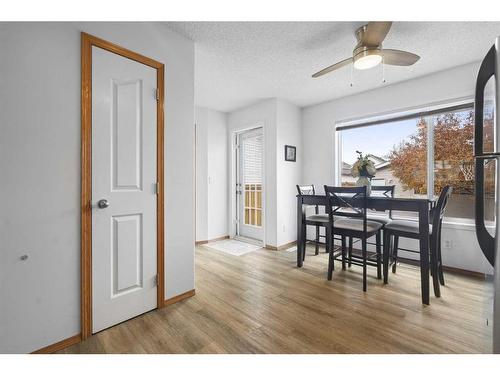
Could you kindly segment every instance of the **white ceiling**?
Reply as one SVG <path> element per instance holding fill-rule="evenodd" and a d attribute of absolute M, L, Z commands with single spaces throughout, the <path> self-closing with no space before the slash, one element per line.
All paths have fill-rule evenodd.
<path fill-rule="evenodd" d="M 372 89 L 383 85 L 381 66 L 365 71 L 354 71 L 353 84 L 351 88 L 351 67 L 347 66 L 320 78 L 312 79 L 311 74 L 333 63 L 351 56 L 355 43 L 354 30 L 367 22 L 167 22 L 167 26 L 195 41 L 195 104 L 226 112 L 245 106 L 263 98 L 276 97 L 284 98 L 301 107 Z M 420 60 L 412 67 L 401 67 L 385 66 L 386 85 L 472 62 L 481 60 L 500 32 L 500 22 L 394 22 L 383 47 L 407 50 L 421 56 Z"/>

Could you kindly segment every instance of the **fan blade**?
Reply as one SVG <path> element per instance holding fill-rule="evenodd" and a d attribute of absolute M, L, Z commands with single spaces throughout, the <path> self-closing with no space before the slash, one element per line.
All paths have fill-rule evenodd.
<path fill-rule="evenodd" d="M 353 59 L 352 58 L 348 58 L 348 59 L 343 60 L 332 65 L 328 67 L 323 69 L 312 75 L 313 78 L 316 78 L 333 71 L 351 63 L 352 63 Z"/>
<path fill-rule="evenodd" d="M 420 58 L 420 56 L 406 51 L 391 49 L 381 49 L 381 53 L 383 57 L 383 63 L 386 64 L 400 66 L 408 66 L 412 65 L 417 62 Z"/>
<path fill-rule="evenodd" d="M 383 41 L 387 35 L 391 27 L 392 22 L 369 22 L 366 26 L 365 32 L 363 34 L 361 41 L 362 45 L 369 47 L 376 47 L 380 45 Z"/>

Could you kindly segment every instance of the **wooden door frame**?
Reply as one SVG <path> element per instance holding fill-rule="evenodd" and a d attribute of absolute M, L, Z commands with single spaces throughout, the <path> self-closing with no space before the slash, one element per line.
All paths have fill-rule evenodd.
<path fill-rule="evenodd" d="M 159 94 L 157 102 L 157 180 L 159 187 L 157 198 L 157 272 L 158 276 L 157 297 L 157 308 L 164 307 L 164 158 L 164 64 L 89 34 L 82 32 L 81 37 L 81 336 L 82 340 L 92 335 L 92 210 L 91 206 L 92 180 L 91 151 L 92 137 L 92 46 L 97 47 L 157 69 L 157 86 Z"/>

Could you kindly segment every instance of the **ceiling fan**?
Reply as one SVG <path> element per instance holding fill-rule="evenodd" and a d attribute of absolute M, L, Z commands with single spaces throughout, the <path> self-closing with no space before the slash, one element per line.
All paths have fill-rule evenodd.
<path fill-rule="evenodd" d="M 355 35 L 358 42 L 353 51 L 353 56 L 323 69 L 312 75 L 313 78 L 319 77 L 349 64 L 353 63 L 354 68 L 360 70 L 370 69 L 382 62 L 389 65 L 404 66 L 411 66 L 421 58 L 417 55 L 406 51 L 391 49 L 383 49 L 382 44 L 391 27 L 392 22 L 370 22 L 355 31 Z"/>

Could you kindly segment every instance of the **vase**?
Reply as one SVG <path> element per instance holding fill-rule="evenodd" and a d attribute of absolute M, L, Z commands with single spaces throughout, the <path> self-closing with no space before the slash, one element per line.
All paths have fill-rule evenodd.
<path fill-rule="evenodd" d="M 362 186 L 366 186 L 366 194 L 368 197 L 371 193 L 371 181 L 368 177 L 364 176 L 360 176 L 356 182 L 356 186 L 360 187 Z"/>

